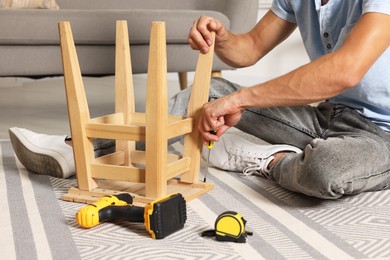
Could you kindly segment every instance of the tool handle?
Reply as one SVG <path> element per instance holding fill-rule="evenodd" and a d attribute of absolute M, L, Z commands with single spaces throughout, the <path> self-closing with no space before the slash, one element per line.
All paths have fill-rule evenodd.
<path fill-rule="evenodd" d="M 208 143 L 208 147 L 207 145 L 208 149 L 209 149 L 213 148 L 214 144 L 214 141 L 210 140 Z M 214 135 L 216 135 L 216 131 L 212 130 L 209 132 Z"/>
<path fill-rule="evenodd" d="M 99 199 L 95 202 L 91 204 L 87 205 L 80 209 L 76 216 L 76 220 L 79 225 L 85 228 L 90 228 L 95 226 L 101 223 L 102 221 L 99 216 L 99 212 L 107 207 L 112 206 L 126 206 L 133 201 L 131 195 L 127 194 L 121 194 L 114 196 L 115 195 L 105 196 Z"/>
<path fill-rule="evenodd" d="M 100 222 L 113 221 L 121 220 L 133 222 L 144 222 L 144 208 L 142 207 L 127 205 L 123 206 L 109 206 L 104 208 L 99 211 L 99 218 Z"/>
<path fill-rule="evenodd" d="M 117 197 L 120 201 L 124 201 L 128 204 L 132 204 L 133 202 L 133 198 L 130 194 L 126 193 L 121 193 L 123 194 L 113 195 L 113 196 Z"/>

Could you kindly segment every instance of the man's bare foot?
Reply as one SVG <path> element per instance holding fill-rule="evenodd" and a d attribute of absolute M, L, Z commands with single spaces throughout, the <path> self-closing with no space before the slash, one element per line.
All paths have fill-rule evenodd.
<path fill-rule="evenodd" d="M 269 163 L 267 168 L 268 170 L 272 168 L 280 159 L 288 155 L 290 153 L 288 152 L 279 152 L 281 153 L 277 153 L 273 155 L 274 159 Z"/>

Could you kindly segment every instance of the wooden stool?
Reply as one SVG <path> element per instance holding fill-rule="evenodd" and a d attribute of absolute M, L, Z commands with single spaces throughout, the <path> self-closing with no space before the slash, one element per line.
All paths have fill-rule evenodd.
<path fill-rule="evenodd" d="M 115 91 L 115 113 L 91 120 L 75 46 L 69 22 L 60 22 L 59 27 L 67 102 L 77 176 L 78 187 L 70 189 L 68 193 L 62 196 L 64 200 L 89 203 L 104 195 L 127 192 L 134 196 L 136 202 L 146 203 L 171 193 L 180 192 L 188 201 L 212 189 L 213 184 L 199 182 L 199 175 L 201 159 L 202 141 L 197 126 L 198 117 L 203 104 L 208 101 L 213 55 L 213 48 L 206 54 L 199 55 L 190 101 L 188 107 L 188 117 L 181 117 L 168 115 L 166 41 L 165 22 L 153 22 L 151 30 L 149 54 L 145 113 L 136 113 L 134 107 L 134 99 L 128 30 L 126 21 L 117 21 L 116 38 Z M 98 158 L 94 157 L 93 138 L 116 139 L 116 152 Z M 168 139 L 184 135 L 184 146 L 182 156 L 173 155 L 168 153 Z M 144 141 L 146 146 L 145 151 L 135 150 L 135 141 Z"/>

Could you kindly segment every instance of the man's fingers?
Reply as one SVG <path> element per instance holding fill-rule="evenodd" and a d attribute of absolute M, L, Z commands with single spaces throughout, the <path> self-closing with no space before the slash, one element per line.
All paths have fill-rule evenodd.
<path fill-rule="evenodd" d="M 193 25 L 190 31 L 189 38 L 188 36 L 188 41 L 192 49 L 196 50 L 200 50 L 203 53 L 207 53 L 209 49 L 209 47 L 204 37 L 198 29 L 197 26 L 198 26 L 198 22 L 199 21 L 195 20 Z"/>
<path fill-rule="evenodd" d="M 200 32 L 208 46 L 211 46 L 213 43 L 212 39 L 211 32 L 212 31 L 216 29 L 215 23 L 213 18 L 201 16 L 197 24 L 197 30 Z M 213 26 L 210 25 L 213 24 Z"/>
<path fill-rule="evenodd" d="M 213 43 L 211 32 L 218 29 L 218 22 L 212 18 L 207 16 L 201 16 L 200 18 L 194 21 L 189 34 L 188 41 L 192 49 L 197 50 L 199 50 L 203 53 L 207 53 L 209 50 L 209 48 Z"/>
<path fill-rule="evenodd" d="M 224 125 L 225 125 L 223 117 L 216 118 L 209 114 L 209 116 L 202 116 L 200 119 L 198 127 L 203 138 L 204 142 L 215 141 L 217 142 L 219 140 L 219 136 L 223 134 L 227 129 L 225 129 Z M 205 115 L 209 113 L 206 112 L 207 108 L 206 107 L 203 114 Z M 216 131 L 216 133 L 211 133 L 211 131 Z"/>

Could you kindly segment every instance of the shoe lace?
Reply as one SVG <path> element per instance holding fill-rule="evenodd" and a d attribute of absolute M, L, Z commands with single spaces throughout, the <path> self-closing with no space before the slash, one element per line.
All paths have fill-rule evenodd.
<path fill-rule="evenodd" d="M 247 165 L 243 170 L 243 175 L 248 176 L 252 175 L 253 174 L 258 174 L 268 179 L 270 179 L 270 174 L 269 176 L 270 171 L 267 168 L 268 164 L 275 158 L 272 156 L 271 156 L 267 158 L 260 158 L 246 162 L 246 166 Z"/>

